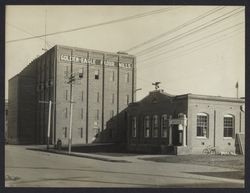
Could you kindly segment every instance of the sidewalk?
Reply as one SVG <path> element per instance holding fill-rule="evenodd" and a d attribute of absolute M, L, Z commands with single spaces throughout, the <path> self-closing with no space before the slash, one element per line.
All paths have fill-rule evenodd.
<path fill-rule="evenodd" d="M 26 149 L 38 151 L 41 151 L 46 152 L 59 154 L 71 156 L 81 157 L 93 159 L 104 161 L 112 162 L 116 162 L 131 163 L 131 161 L 129 161 L 126 159 L 122 159 L 119 157 L 112 157 L 111 159 L 111 156 L 100 155 L 92 153 L 85 153 L 71 152 L 69 155 L 69 152 L 64 150 L 58 150 L 53 148 L 47 149 L 47 147 L 43 145 L 38 146 L 28 147 Z M 125 158 L 124 156 L 123 158 Z"/>
<path fill-rule="evenodd" d="M 48 150 L 46 145 L 35 145 L 37 146 L 27 147 L 26 149 L 38 151 L 42 151 L 44 152 L 60 154 L 64 155 L 80 157 L 98 160 L 110 162 L 130 163 L 135 162 L 145 162 L 144 158 L 163 157 L 165 157 L 169 155 L 149 155 L 150 154 L 145 155 L 141 154 L 130 156 L 115 156 L 115 153 L 113 157 L 112 154 L 106 155 L 98 154 L 98 152 L 94 153 L 73 152 L 71 151 L 70 155 L 68 151 L 69 150 L 58 150 L 51 147 L 50 150 L 49 148 Z M 169 156 L 173 156 L 174 155 L 170 155 Z"/>

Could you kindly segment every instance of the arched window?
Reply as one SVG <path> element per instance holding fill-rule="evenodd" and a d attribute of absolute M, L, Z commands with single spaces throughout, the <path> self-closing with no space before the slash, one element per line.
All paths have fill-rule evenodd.
<path fill-rule="evenodd" d="M 167 121 L 167 116 L 165 113 L 163 116 L 162 114 L 161 121 L 161 137 L 162 137 L 166 138 L 167 136 L 167 131 L 168 121 L 167 123 L 168 119 Z"/>
<path fill-rule="evenodd" d="M 144 119 L 144 137 L 150 137 L 150 117 L 149 116 L 145 116 Z"/>
<path fill-rule="evenodd" d="M 208 128 L 209 122 L 208 115 L 205 113 L 198 113 L 197 116 L 197 137 L 207 137 L 208 139 Z"/>
<path fill-rule="evenodd" d="M 154 115 L 153 118 L 153 137 L 158 137 L 159 124 L 159 120 L 158 115 Z"/>
<path fill-rule="evenodd" d="M 132 126 L 131 124 L 132 128 L 132 137 L 134 137 L 135 138 L 137 134 L 137 124 L 136 117 L 132 117 Z"/>
<path fill-rule="evenodd" d="M 233 137 L 234 131 L 234 116 L 227 114 L 228 115 L 224 115 L 224 135 L 222 136 L 227 137 Z"/>

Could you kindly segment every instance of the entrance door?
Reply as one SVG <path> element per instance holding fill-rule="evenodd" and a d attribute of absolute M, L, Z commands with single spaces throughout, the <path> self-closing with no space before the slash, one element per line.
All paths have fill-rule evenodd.
<path fill-rule="evenodd" d="M 174 146 L 178 146 L 182 145 L 182 140 L 181 142 L 182 138 L 182 131 L 179 131 L 178 126 L 179 125 L 173 125 L 172 128 L 172 138 L 173 142 L 172 140 Z"/>

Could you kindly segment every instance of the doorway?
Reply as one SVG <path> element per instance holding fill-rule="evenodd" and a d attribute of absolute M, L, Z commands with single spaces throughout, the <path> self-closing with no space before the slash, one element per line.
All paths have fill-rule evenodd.
<path fill-rule="evenodd" d="M 182 143 L 183 135 L 183 131 L 181 130 L 179 130 L 178 125 L 172 125 L 172 142 L 174 146 L 181 146 L 183 142 Z"/>

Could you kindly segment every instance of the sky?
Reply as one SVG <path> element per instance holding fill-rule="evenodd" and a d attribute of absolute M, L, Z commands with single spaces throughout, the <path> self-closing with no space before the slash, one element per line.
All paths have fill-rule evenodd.
<path fill-rule="evenodd" d="M 235 84 L 239 82 L 239 97 L 245 97 L 245 6 L 240 6 L 6 6 L 6 60 L 5 75 L 6 81 L 5 98 L 8 99 L 8 80 L 17 74 L 34 59 L 44 52 L 44 48 L 48 49 L 57 44 L 90 49 L 113 52 L 124 51 L 136 56 L 137 74 L 136 80 L 137 84 L 136 88 L 142 88 L 136 93 L 138 101 L 154 89 L 153 82 L 160 81 L 160 88 L 170 94 L 176 95 L 188 93 L 230 97 L 237 97 Z M 84 29 L 46 36 L 47 43 L 45 44 L 44 37 L 22 40 L 21 39 L 41 35 L 47 34 L 84 27 Z"/>

